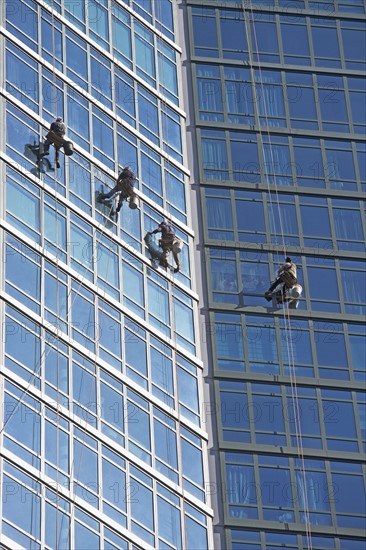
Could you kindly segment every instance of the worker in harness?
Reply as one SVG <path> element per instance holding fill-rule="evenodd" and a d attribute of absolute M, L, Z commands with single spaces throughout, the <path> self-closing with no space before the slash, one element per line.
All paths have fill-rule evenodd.
<path fill-rule="evenodd" d="M 43 151 L 40 155 L 40 157 L 47 156 L 49 153 L 49 146 L 53 143 L 55 150 L 55 160 L 57 168 L 60 168 L 59 155 L 59 151 L 61 147 L 63 147 L 66 155 L 70 156 L 73 152 L 73 147 L 71 142 L 65 140 L 65 131 L 66 133 L 65 125 L 61 117 L 57 117 L 55 121 L 51 123 L 50 130 L 46 136 L 46 139 L 43 145 Z"/>
<path fill-rule="evenodd" d="M 130 199 L 130 208 L 136 208 L 135 203 L 136 194 L 134 192 L 134 185 L 136 178 L 134 174 L 130 168 L 126 166 L 119 175 L 115 186 L 112 190 L 107 193 L 100 193 L 97 198 L 97 202 L 103 202 L 113 197 L 117 193 L 119 193 L 119 198 L 117 207 L 116 212 L 118 213 L 121 209 L 123 200 Z"/>
<path fill-rule="evenodd" d="M 169 267 L 168 258 L 170 252 L 172 252 L 174 260 L 176 264 L 176 268 L 174 269 L 174 273 L 177 273 L 180 269 L 180 262 L 179 255 L 182 249 L 183 244 L 181 240 L 175 235 L 175 231 L 166 221 L 160 223 L 157 229 L 146 235 L 161 233 L 161 238 L 159 241 L 159 245 L 162 249 L 163 265 L 165 267 Z"/>
<path fill-rule="evenodd" d="M 295 263 L 293 263 L 290 257 L 286 257 L 285 262 L 278 270 L 277 274 L 277 278 L 272 284 L 269 289 L 265 293 L 265 297 L 267 301 L 271 301 L 273 292 L 282 282 L 283 286 L 283 293 L 285 294 L 286 290 L 291 288 L 297 284 L 297 268 Z"/>

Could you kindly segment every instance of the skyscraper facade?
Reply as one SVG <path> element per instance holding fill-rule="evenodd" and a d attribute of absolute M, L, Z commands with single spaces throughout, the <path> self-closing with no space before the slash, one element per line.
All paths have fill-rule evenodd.
<path fill-rule="evenodd" d="M 240 550 L 311 549 L 364 549 L 365 506 L 364 501 L 365 402 L 364 385 L 365 347 L 364 316 L 365 312 L 364 215 L 365 169 L 365 6 L 361 0 L 258 0 L 239 2 L 189 0 L 181 4 L 185 27 L 184 74 L 190 167 L 200 249 L 197 266 L 202 282 L 202 337 L 207 343 L 203 357 L 206 368 L 207 389 L 202 417 L 210 436 L 210 467 L 214 513 L 214 547 Z M 297 277 L 304 290 L 297 309 L 288 309 L 263 298 L 287 255 L 297 264 Z"/>
<path fill-rule="evenodd" d="M 198 332 L 198 297 L 194 281 L 193 232 L 187 187 L 188 177 L 180 68 L 181 52 L 176 33 L 177 7 L 171 0 L 45 0 L 9 0 L 0 3 L 0 46 L 2 65 L 0 116 L 1 170 L 0 233 L 2 254 L 0 315 L 3 332 L 1 351 L 1 481 L 2 495 L 0 547 L 4 548 L 53 549 L 144 549 L 212 548 L 212 513 L 206 490 L 208 469 L 206 432 L 200 416 L 202 393 L 202 365 Z M 172 269 L 152 268 L 143 237 L 165 219 L 170 221 L 183 244 L 180 272 L 173 275 Z M 98 194 L 113 188 L 122 166 L 129 165 L 135 174 L 139 208 L 131 210 L 124 201 L 118 221 L 111 214 L 111 205 L 96 201 Z M 48 157 L 38 158 L 37 151 L 51 124 L 59 115 L 65 121 L 67 139 L 74 144 L 73 156 L 60 155 L 60 168 L 55 168 L 53 146 Z"/>

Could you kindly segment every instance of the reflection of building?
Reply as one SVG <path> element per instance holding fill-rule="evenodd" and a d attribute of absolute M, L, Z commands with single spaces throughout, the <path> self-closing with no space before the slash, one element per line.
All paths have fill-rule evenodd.
<path fill-rule="evenodd" d="M 362 322 L 366 303 L 363 255 L 365 235 L 361 192 L 365 185 L 365 90 L 361 72 L 365 67 L 365 10 L 363 1 L 257 0 L 250 2 L 202 2 L 188 0 L 182 9 L 190 39 L 186 51 L 187 90 L 190 137 L 189 148 L 198 212 L 199 237 L 206 257 L 202 268 L 203 322 L 209 340 L 206 353 L 209 411 L 206 419 L 211 441 L 211 477 L 221 480 L 213 497 L 214 510 L 215 548 L 256 549 L 297 548 L 360 550 L 365 545 L 361 538 L 365 520 L 363 471 L 361 463 L 365 434 L 365 402 L 360 383 L 364 380 L 365 338 Z M 297 264 L 304 293 L 298 311 L 291 311 L 291 323 L 282 310 L 269 309 L 262 296 L 284 258 L 284 245 Z M 234 282 L 235 290 L 229 288 L 228 279 Z"/>
<path fill-rule="evenodd" d="M 1 404 L 5 425 L 1 433 L 1 465 L 3 498 L 0 548 L 84 549 L 212 548 L 210 497 L 206 494 L 207 472 L 206 432 L 200 418 L 202 377 L 198 346 L 197 297 L 191 269 L 192 225 L 186 193 L 188 174 L 184 149 L 184 115 L 180 89 L 180 54 L 175 27 L 175 3 L 132 0 L 49 1 L 21 0 L 0 2 L 1 45 L 6 67 L 1 88 L 1 171 L 1 240 L 5 259 L 1 275 L 1 322 L 5 329 L 2 350 Z M 153 270 L 145 252 L 143 236 L 165 218 L 170 219 L 184 243 L 181 273 L 173 276 L 163 270 Z M 137 175 L 141 209 L 131 211 L 124 203 L 118 224 L 108 218 L 108 209 L 94 201 L 97 193 L 113 188 L 120 166 L 129 164 Z M 71 158 L 61 157 L 61 169 L 55 172 L 52 146 L 49 165 L 38 172 L 30 147 L 38 144 L 57 115 L 62 116 L 76 151 Z"/>

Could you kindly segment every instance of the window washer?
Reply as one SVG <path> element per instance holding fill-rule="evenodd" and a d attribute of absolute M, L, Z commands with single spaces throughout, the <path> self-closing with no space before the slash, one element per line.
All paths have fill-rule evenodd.
<path fill-rule="evenodd" d="M 180 262 L 179 255 L 182 249 L 183 244 L 181 240 L 175 235 L 175 231 L 166 221 L 160 223 L 157 229 L 148 234 L 154 234 L 161 233 L 162 235 L 159 241 L 159 245 L 163 251 L 163 267 L 169 267 L 168 258 L 170 252 L 172 252 L 174 260 L 176 264 L 176 268 L 174 269 L 174 273 L 177 273 L 180 269 Z"/>
<path fill-rule="evenodd" d="M 55 121 L 51 123 L 50 130 L 46 136 L 46 139 L 43 145 L 43 153 L 39 156 L 45 156 L 49 154 L 49 146 L 53 143 L 55 150 L 55 159 L 57 168 L 60 168 L 59 155 L 59 149 L 67 144 L 73 145 L 69 142 L 66 142 L 64 138 L 66 131 L 65 125 L 61 117 L 57 117 Z M 66 148 L 65 150 L 66 154 L 72 154 L 72 151 L 67 153 Z"/>
<path fill-rule="evenodd" d="M 130 208 L 137 208 L 137 203 L 135 200 L 134 185 L 136 178 L 134 174 L 130 168 L 127 166 L 124 167 L 117 180 L 116 186 L 112 190 L 107 193 L 100 193 L 97 198 L 97 202 L 102 202 L 111 198 L 117 193 L 119 193 L 119 199 L 116 211 L 118 213 L 121 209 L 123 200 L 130 199 Z"/>
<path fill-rule="evenodd" d="M 276 288 L 276 287 L 282 283 L 284 284 L 284 293 L 288 289 L 290 289 L 297 284 L 297 268 L 295 263 L 293 263 L 290 257 L 286 257 L 285 262 L 278 270 L 277 274 L 277 278 L 264 295 L 267 301 L 270 301 L 272 298 L 272 293 Z"/>

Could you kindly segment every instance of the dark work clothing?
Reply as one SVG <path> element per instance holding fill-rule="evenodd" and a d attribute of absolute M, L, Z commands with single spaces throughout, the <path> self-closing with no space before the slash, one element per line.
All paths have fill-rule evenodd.
<path fill-rule="evenodd" d="M 117 207 L 117 213 L 121 208 L 123 200 L 126 200 L 134 194 L 134 183 L 136 178 L 132 171 L 128 169 L 124 169 L 119 176 L 116 183 L 115 187 L 106 194 L 102 193 L 98 196 L 98 200 L 103 200 L 108 199 L 112 197 L 117 193 L 119 193 L 119 199 Z"/>
<path fill-rule="evenodd" d="M 175 232 L 173 228 L 168 224 L 163 224 L 165 225 L 161 225 L 151 233 L 154 234 L 161 232 L 162 234 L 162 240 L 165 239 L 169 238 L 172 239 L 175 237 Z"/>
<path fill-rule="evenodd" d="M 175 235 L 174 230 L 169 224 L 166 223 L 159 225 L 159 227 L 152 232 L 152 234 L 161 233 L 162 235 L 159 244 L 163 251 L 163 257 L 164 265 L 168 268 L 168 258 L 170 251 L 173 253 L 173 257 L 175 261 L 176 265 L 175 272 L 179 271 L 180 267 L 179 255 L 181 248 L 179 249 L 176 245 L 181 241 Z"/>
<path fill-rule="evenodd" d="M 55 121 L 51 123 L 50 130 L 47 135 L 44 144 L 44 155 L 49 155 L 49 146 L 53 143 L 55 150 L 55 160 L 58 167 L 59 167 L 59 150 L 61 146 L 62 148 L 62 143 L 59 143 L 64 137 L 66 131 L 64 123 L 59 121 Z M 57 135 L 51 135 L 55 133 Z"/>
<path fill-rule="evenodd" d="M 62 122 L 59 121 L 55 121 L 51 124 L 50 129 L 50 130 L 61 136 L 64 136 L 66 132 L 65 124 Z"/>

